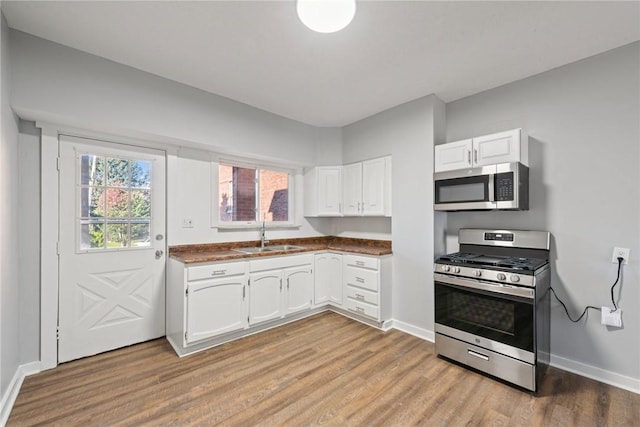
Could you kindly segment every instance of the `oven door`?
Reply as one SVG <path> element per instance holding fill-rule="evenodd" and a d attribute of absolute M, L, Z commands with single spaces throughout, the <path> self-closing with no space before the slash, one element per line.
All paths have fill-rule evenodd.
<path fill-rule="evenodd" d="M 435 273 L 435 331 L 439 333 L 531 363 L 535 363 L 534 332 L 535 324 L 534 289 L 466 278 L 461 278 Z"/>
<path fill-rule="evenodd" d="M 494 209 L 497 207 L 495 199 L 495 179 L 496 165 L 478 168 L 443 172 L 434 174 L 434 210 L 450 211 L 463 210 L 473 210 Z"/>

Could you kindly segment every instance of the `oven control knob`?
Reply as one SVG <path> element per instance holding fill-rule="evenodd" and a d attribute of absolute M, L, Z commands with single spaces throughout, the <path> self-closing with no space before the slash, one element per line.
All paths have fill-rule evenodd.
<path fill-rule="evenodd" d="M 482 273 L 481 270 L 473 270 L 472 273 L 473 276 L 477 277 L 481 276 Z"/>
<path fill-rule="evenodd" d="M 443 271 L 448 272 L 450 271 L 450 266 L 448 265 L 443 265 L 442 268 Z"/>
<path fill-rule="evenodd" d="M 500 280 L 506 280 L 506 275 L 502 273 L 498 273 L 497 275 L 497 279 Z"/>
<path fill-rule="evenodd" d="M 460 273 L 460 267 L 455 266 L 454 268 L 453 266 L 453 272 L 456 273 Z"/>
<path fill-rule="evenodd" d="M 516 275 L 511 275 L 510 277 L 510 281 L 513 282 L 518 282 L 520 281 L 520 277 Z"/>

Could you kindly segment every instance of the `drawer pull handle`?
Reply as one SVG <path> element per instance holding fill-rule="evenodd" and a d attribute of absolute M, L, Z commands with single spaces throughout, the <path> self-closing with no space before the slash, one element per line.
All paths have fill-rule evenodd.
<path fill-rule="evenodd" d="M 360 307 L 356 307 L 355 309 L 351 308 L 349 308 L 349 310 L 357 313 L 364 314 L 365 312 L 365 310 L 364 309 Z"/>
<path fill-rule="evenodd" d="M 363 266 L 366 264 L 362 261 L 357 261 L 354 263 L 358 266 Z"/>
<path fill-rule="evenodd" d="M 365 300 L 365 296 L 360 294 L 355 294 L 356 299 L 363 301 Z"/>
<path fill-rule="evenodd" d="M 211 275 L 214 276 L 220 275 L 224 275 L 226 272 L 226 270 L 215 270 L 217 271 L 213 271 Z"/>
<path fill-rule="evenodd" d="M 366 281 L 363 278 L 357 277 L 355 278 L 356 282 L 360 283 L 364 283 Z"/>
<path fill-rule="evenodd" d="M 489 356 L 476 352 L 472 350 L 468 349 L 468 354 L 470 355 L 486 361 L 489 361 Z"/>

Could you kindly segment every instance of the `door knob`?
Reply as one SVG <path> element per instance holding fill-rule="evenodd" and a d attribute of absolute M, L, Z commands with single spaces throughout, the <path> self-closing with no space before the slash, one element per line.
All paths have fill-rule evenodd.
<path fill-rule="evenodd" d="M 156 259 L 160 259 L 162 256 L 164 252 L 161 250 L 157 250 L 155 253 L 155 257 Z"/>

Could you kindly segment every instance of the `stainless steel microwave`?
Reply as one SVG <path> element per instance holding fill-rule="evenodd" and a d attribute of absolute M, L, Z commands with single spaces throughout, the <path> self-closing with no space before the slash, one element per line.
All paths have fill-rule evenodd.
<path fill-rule="evenodd" d="M 476 168 L 434 173 L 434 209 L 441 211 L 481 210 L 529 210 L 529 171 L 528 167 L 518 162 L 489 165 Z"/>

